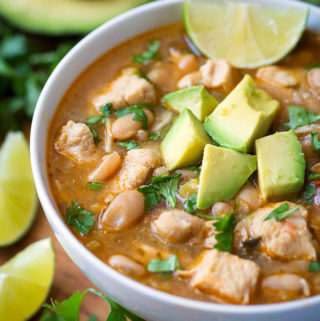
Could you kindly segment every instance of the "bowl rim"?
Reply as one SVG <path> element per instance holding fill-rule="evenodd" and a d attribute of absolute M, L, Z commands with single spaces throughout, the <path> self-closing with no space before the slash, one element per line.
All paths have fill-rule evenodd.
<path fill-rule="evenodd" d="M 186 298 L 167 293 L 145 285 L 118 272 L 101 260 L 86 248 L 76 237 L 67 226 L 63 220 L 53 201 L 47 192 L 45 181 L 49 181 L 47 175 L 43 178 L 40 165 L 42 160 L 41 153 L 38 142 L 41 133 L 49 130 L 52 119 L 52 116 L 48 126 L 44 127 L 41 122 L 41 117 L 46 105 L 47 96 L 56 80 L 57 75 L 63 73 L 65 66 L 72 62 L 74 54 L 80 51 L 87 50 L 87 43 L 99 35 L 108 32 L 109 27 L 122 23 L 126 19 L 146 10 L 155 10 L 161 7 L 182 4 L 185 0 L 162 0 L 152 2 L 130 10 L 112 19 L 94 30 L 73 47 L 69 53 L 63 58 L 48 79 L 40 95 L 34 114 L 32 122 L 30 138 L 30 149 L 32 170 L 38 196 L 51 227 L 56 235 L 56 231 L 61 232 L 71 248 L 76 249 L 77 253 L 87 261 L 90 265 L 94 265 L 103 276 L 105 274 L 114 279 L 123 286 L 147 296 L 153 300 L 169 305 L 180 306 L 199 311 L 223 313 L 242 316 L 252 314 L 263 313 L 282 312 L 298 310 L 302 308 L 320 304 L 320 295 L 313 296 L 308 298 L 287 302 L 267 304 L 247 305 L 224 304 L 212 302 L 200 301 Z M 282 0 L 283 3 L 291 3 L 297 6 L 307 7 L 318 12 L 320 17 L 320 8 L 314 6 L 297 0 Z M 81 70 L 69 85 L 70 86 L 64 90 L 64 94 L 81 73 Z M 265 1 L 279 5 L 278 0 L 261 0 Z M 255 0 L 246 0 L 242 2 L 258 2 Z M 94 61 L 85 66 L 84 70 L 88 68 Z M 56 107 L 53 114 L 55 115 Z"/>

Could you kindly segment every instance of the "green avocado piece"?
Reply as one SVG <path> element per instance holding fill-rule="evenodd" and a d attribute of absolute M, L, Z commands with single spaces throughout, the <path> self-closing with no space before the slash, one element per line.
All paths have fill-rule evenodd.
<path fill-rule="evenodd" d="M 294 133 L 295 132 L 291 130 L 286 132 L 279 132 L 272 135 L 261 138 L 256 141 L 256 148 L 258 167 L 258 179 L 259 185 L 263 198 L 266 199 L 295 192 L 300 190 L 304 183 L 304 179 L 306 164 L 301 145 Z"/>
<path fill-rule="evenodd" d="M 161 150 L 167 169 L 172 170 L 179 167 L 189 166 L 195 164 L 200 161 L 203 154 L 203 150 L 206 144 L 208 144 L 212 142 L 204 129 L 202 124 L 189 109 L 185 108 L 178 117 L 165 137 L 161 145 Z"/>
<path fill-rule="evenodd" d="M 279 102 L 271 98 L 267 93 L 262 90 L 257 88 L 255 83 L 251 76 L 246 75 L 233 91 L 231 92 L 205 120 L 205 128 L 212 138 L 220 145 L 224 147 L 229 148 L 245 153 L 251 151 L 256 139 L 265 135 L 268 131 L 279 107 Z"/>
<path fill-rule="evenodd" d="M 134 7 L 149 2 L 146 0 L 101 0 L 97 1 L 87 0 L 45 0 L 41 1 L 37 0 L 0 0 L 0 14 L 14 25 L 28 31 L 39 33 L 60 35 L 61 34 L 84 34 L 89 32 L 113 17 L 121 13 Z"/>
<path fill-rule="evenodd" d="M 241 153 L 233 150 L 215 146 L 213 145 L 206 145 L 204 151 L 197 198 L 197 209 L 206 209 L 215 203 L 224 200 L 231 199 L 256 169 L 256 156 Z"/>
<path fill-rule="evenodd" d="M 185 108 L 189 108 L 197 118 L 203 121 L 205 117 L 211 113 L 218 104 L 217 100 L 212 96 L 208 92 L 203 85 L 182 89 L 171 93 L 170 93 L 163 97 L 163 102 L 167 107 L 179 112 Z"/>

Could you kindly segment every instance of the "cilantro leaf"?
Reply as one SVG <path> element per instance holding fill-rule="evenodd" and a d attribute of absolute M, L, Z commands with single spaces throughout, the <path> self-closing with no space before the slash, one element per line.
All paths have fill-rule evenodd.
<path fill-rule="evenodd" d="M 71 200 L 71 207 L 68 208 L 66 213 L 66 217 L 65 218 L 67 223 L 73 227 L 76 230 L 82 234 L 87 235 L 93 226 L 95 220 L 92 212 L 89 211 L 84 209 L 80 206 L 80 204 L 75 201 Z"/>
<path fill-rule="evenodd" d="M 11 60 L 14 59 L 20 58 L 24 56 L 28 53 L 28 46 L 27 39 L 24 35 L 20 34 L 16 34 L 9 37 L 7 37 L 2 40 L 0 48 L 0 55 L 5 59 Z"/>
<path fill-rule="evenodd" d="M 308 175 L 308 180 L 311 180 L 320 179 L 320 173 L 315 173 L 309 172 Z"/>
<path fill-rule="evenodd" d="M 320 262 L 318 261 L 314 261 L 310 262 L 310 263 L 308 267 L 308 272 L 320 272 Z"/>
<path fill-rule="evenodd" d="M 150 79 L 145 75 L 139 71 L 138 71 L 133 74 L 148 81 L 150 81 Z"/>
<path fill-rule="evenodd" d="M 160 47 L 161 43 L 159 40 L 156 40 L 152 43 L 148 42 L 147 44 L 148 50 L 145 51 L 140 54 L 133 54 L 132 56 L 134 64 L 135 63 L 140 63 L 151 60 L 155 60 L 159 58 L 158 51 Z"/>
<path fill-rule="evenodd" d="M 311 111 L 305 109 L 300 107 L 294 106 L 290 106 L 288 107 L 289 113 L 289 122 L 284 124 L 286 127 L 293 130 L 298 127 L 313 123 L 320 120 L 320 114 L 316 114 Z"/>
<path fill-rule="evenodd" d="M 150 139 L 155 141 L 159 138 L 160 138 L 161 135 L 158 133 L 150 133 L 149 138 Z"/>
<path fill-rule="evenodd" d="M 176 193 L 178 184 L 181 174 L 174 175 L 163 175 L 157 176 L 152 179 L 151 183 L 145 186 L 139 187 L 137 190 L 145 195 L 145 210 L 148 211 L 155 207 L 162 201 L 167 200 L 170 206 L 173 208 L 176 206 Z"/>
<path fill-rule="evenodd" d="M 104 184 L 100 182 L 89 181 L 88 183 L 87 181 L 86 187 L 90 188 L 88 189 L 95 191 L 93 190 L 101 191 L 103 188 Z"/>
<path fill-rule="evenodd" d="M 106 103 L 105 105 L 100 107 L 100 112 L 106 117 L 110 116 L 111 114 L 112 103 Z"/>
<path fill-rule="evenodd" d="M 148 120 L 146 114 L 142 108 L 145 108 L 138 104 L 136 104 L 136 105 L 128 107 L 124 109 L 120 110 L 115 110 L 115 114 L 117 118 L 119 118 L 129 114 L 134 114 L 133 120 L 140 121 L 142 122 L 142 128 L 144 129 L 148 129 Z"/>
<path fill-rule="evenodd" d="M 275 217 L 277 221 L 280 221 L 288 216 L 292 213 L 296 211 L 302 207 L 302 205 L 300 205 L 296 207 L 289 210 L 289 204 L 287 203 L 283 203 L 271 212 L 264 220 L 265 221 L 269 220 L 274 217 Z"/>
<path fill-rule="evenodd" d="M 214 248 L 218 249 L 219 251 L 230 252 L 231 252 L 232 243 L 234 230 L 236 223 L 235 217 L 232 212 L 230 212 L 223 218 L 221 218 L 213 217 L 213 219 L 219 220 L 215 223 L 213 223 L 213 226 L 215 226 L 216 231 L 221 233 L 215 235 L 216 240 L 217 242 L 214 246 Z"/>
<path fill-rule="evenodd" d="M 150 272 L 172 272 L 178 270 L 176 269 L 181 269 L 178 258 L 178 256 L 176 254 L 171 256 L 167 259 L 152 259 L 149 263 L 147 267 L 147 270 Z"/>
<path fill-rule="evenodd" d="M 193 214 L 197 211 L 196 210 L 197 194 L 192 194 L 187 200 L 184 205 L 184 209 L 188 212 L 192 214 Z"/>
<path fill-rule="evenodd" d="M 312 64 L 310 65 L 306 68 L 308 71 L 315 68 L 320 68 L 320 63 L 316 64 Z M 319 4 L 317 5 L 320 5 L 320 1 Z M 315 0 L 318 1 L 320 0 Z"/>
<path fill-rule="evenodd" d="M 207 215 L 199 213 L 196 213 L 195 215 L 201 218 L 207 219 L 209 220 L 220 219 L 211 215 Z"/>
<path fill-rule="evenodd" d="M 314 195 L 316 194 L 316 190 L 314 185 L 310 184 L 307 184 L 305 188 L 305 192 L 304 193 L 306 202 L 308 203 L 306 204 L 310 204 L 314 203 Z"/>
<path fill-rule="evenodd" d="M 79 321 L 79 314 L 80 306 L 83 300 L 88 293 L 92 293 L 98 296 L 106 301 L 110 308 L 110 312 L 108 316 L 107 321 L 126 321 L 126 316 L 132 321 L 145 321 L 127 310 L 114 301 L 98 291 L 90 288 L 82 293 L 80 291 L 76 291 L 70 298 L 60 303 L 58 301 L 54 300 L 51 301 L 51 305 L 47 304 L 44 305 L 45 311 L 41 317 L 40 321 Z M 96 315 L 91 315 L 88 321 L 96 321 L 97 319 Z"/>
<path fill-rule="evenodd" d="M 88 118 L 87 119 L 87 123 L 91 124 L 93 125 L 98 123 L 103 124 L 104 124 L 106 120 L 104 116 L 98 115 L 96 116 L 92 116 Z"/>
<path fill-rule="evenodd" d="M 87 125 L 93 135 L 94 139 L 94 142 L 97 146 L 98 143 L 102 141 L 102 140 L 97 132 L 91 125 Z"/>
<path fill-rule="evenodd" d="M 320 143 L 318 139 L 318 133 L 311 133 L 311 143 L 313 152 L 315 153 L 319 152 L 320 148 Z"/>
<path fill-rule="evenodd" d="M 128 151 L 135 149 L 139 149 L 141 148 L 134 139 L 130 139 L 130 140 L 119 142 L 117 142 L 118 145 L 124 148 Z"/>

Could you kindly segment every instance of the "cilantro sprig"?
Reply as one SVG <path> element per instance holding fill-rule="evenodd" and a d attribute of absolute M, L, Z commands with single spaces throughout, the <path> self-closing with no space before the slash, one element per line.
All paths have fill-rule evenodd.
<path fill-rule="evenodd" d="M 167 201 L 172 209 L 176 206 L 176 193 L 178 184 L 181 174 L 177 174 L 175 175 L 163 175 L 157 176 L 153 178 L 150 184 L 137 188 L 138 191 L 144 194 L 145 198 L 145 210 L 148 211 L 157 206 L 160 202 Z"/>
<path fill-rule="evenodd" d="M 299 205 L 289 210 L 289 204 L 287 203 L 283 203 L 271 212 L 264 220 L 265 221 L 272 219 L 274 217 L 275 217 L 277 221 L 281 221 L 294 212 L 298 210 L 303 206 L 301 205 Z"/>
<path fill-rule="evenodd" d="M 117 142 L 118 145 L 124 148 L 128 151 L 135 149 L 139 149 L 141 148 L 134 139 L 132 139 L 125 141 Z"/>
<path fill-rule="evenodd" d="M 184 209 L 188 212 L 192 214 L 196 213 L 196 206 L 197 198 L 197 194 L 195 193 L 196 194 L 192 194 L 187 200 L 184 205 Z"/>
<path fill-rule="evenodd" d="M 66 222 L 79 232 L 84 235 L 87 235 L 90 231 L 94 224 L 95 219 L 94 218 L 93 213 L 81 207 L 79 203 L 73 200 L 71 201 L 71 205 L 72 206 L 67 209 L 65 220 L 66 218 Z"/>
<path fill-rule="evenodd" d="M 86 187 L 90 189 L 91 190 L 96 191 L 94 190 L 101 191 L 103 188 L 104 184 L 100 182 L 89 181 L 88 183 L 87 181 Z"/>
<path fill-rule="evenodd" d="M 96 295 L 106 301 L 110 308 L 110 312 L 108 316 L 106 321 L 127 321 L 126 317 L 133 321 L 144 321 L 143 319 L 135 315 L 114 301 L 95 289 L 90 288 L 82 293 L 80 291 L 76 291 L 71 297 L 64 301 L 60 302 L 52 299 L 51 304 L 45 304 L 44 306 L 45 310 L 41 317 L 40 321 L 79 321 L 79 312 L 81 304 L 83 300 L 87 294 L 92 293 Z M 98 320 L 96 316 L 92 314 L 87 321 L 94 321 Z"/>
<path fill-rule="evenodd" d="M 162 136 L 161 135 L 160 133 L 150 133 L 149 138 L 150 139 L 154 141 L 155 141 Z"/>
<path fill-rule="evenodd" d="M 178 256 L 176 254 L 171 256 L 167 259 L 152 259 L 149 263 L 147 267 L 147 270 L 150 272 L 173 272 L 181 268 L 178 258 Z"/>
<path fill-rule="evenodd" d="M 314 197 L 316 193 L 316 190 L 314 185 L 312 184 L 307 184 L 305 188 L 305 192 L 304 193 L 305 199 L 307 203 L 307 204 L 311 204 L 314 203 Z"/>
<path fill-rule="evenodd" d="M 311 144 L 313 152 L 315 153 L 319 152 L 320 148 L 320 142 L 318 138 L 318 133 L 311 133 Z"/>
<path fill-rule="evenodd" d="M 159 56 L 158 51 L 161 45 L 161 42 L 158 40 L 156 40 L 152 43 L 148 42 L 147 45 L 148 49 L 140 54 L 135 54 L 135 52 L 132 56 L 134 64 L 135 63 L 139 63 L 146 62 L 146 61 L 159 59 Z"/>
<path fill-rule="evenodd" d="M 317 261 L 313 261 L 311 262 L 310 263 L 308 267 L 308 272 L 320 272 L 320 259 L 319 261 L 320 255 L 320 251 L 317 256 Z"/>
<path fill-rule="evenodd" d="M 308 68 L 305 68 L 309 71 L 312 69 L 316 68 L 320 68 L 320 63 L 315 63 L 317 64 L 312 64 L 306 67 Z M 320 1 L 319 4 L 317 5 L 320 5 Z M 315 0 L 318 1 L 320 0 Z"/>
<path fill-rule="evenodd" d="M 148 81 L 150 81 L 150 80 L 146 75 L 139 71 L 135 72 L 134 71 L 134 75 L 135 75 Z"/>
<path fill-rule="evenodd" d="M 316 173 L 310 172 L 308 174 L 308 180 L 311 180 L 320 179 L 320 173 Z"/>
<path fill-rule="evenodd" d="M 106 103 L 105 105 L 100 107 L 100 111 L 102 114 L 103 115 L 92 116 L 87 119 L 87 123 L 92 124 L 92 125 L 100 123 L 100 124 L 104 124 L 106 121 L 106 117 L 109 117 L 111 114 L 112 103 Z"/>
<path fill-rule="evenodd" d="M 102 140 L 98 133 L 93 127 L 92 125 L 87 125 L 93 135 L 94 141 L 94 142 L 96 145 L 100 142 L 102 141 Z"/>
<path fill-rule="evenodd" d="M 316 114 L 309 110 L 306 110 L 303 108 L 295 106 L 290 106 L 288 107 L 289 113 L 289 122 L 284 124 L 286 127 L 293 130 L 298 127 L 314 123 L 315 122 L 320 120 L 320 113 Z"/>

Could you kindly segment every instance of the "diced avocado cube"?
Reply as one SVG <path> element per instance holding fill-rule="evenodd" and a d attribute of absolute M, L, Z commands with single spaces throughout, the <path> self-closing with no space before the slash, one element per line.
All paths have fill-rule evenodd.
<path fill-rule="evenodd" d="M 265 135 L 268 131 L 279 107 L 279 102 L 271 98 L 267 93 L 262 90 L 257 88 L 255 83 L 251 76 L 246 75 L 238 85 L 218 106 L 205 120 L 205 127 L 210 136 L 220 145 L 224 147 L 229 148 L 245 153 L 251 150 L 256 139 Z"/>
<path fill-rule="evenodd" d="M 256 148 L 258 168 L 258 181 L 261 192 L 264 199 L 284 195 L 298 191 L 301 189 L 304 183 L 304 179 L 306 164 L 301 145 L 292 130 L 285 132 L 279 132 L 272 135 L 261 138 L 256 141 Z"/>
<path fill-rule="evenodd" d="M 208 92 L 203 85 L 182 89 L 171 93 L 170 93 L 163 97 L 163 102 L 167 107 L 172 109 L 180 113 L 184 108 L 189 108 L 194 114 L 197 118 L 203 121 L 205 117 L 211 113 L 218 104 L 217 100 L 212 96 Z"/>
<path fill-rule="evenodd" d="M 256 156 L 241 153 L 233 150 L 215 146 L 213 145 L 206 145 L 204 151 L 202 166 L 200 176 L 200 180 L 197 201 L 197 208 L 202 209 L 206 209 L 215 203 L 224 200 L 231 199 L 256 169 Z"/>
<path fill-rule="evenodd" d="M 165 137 L 161 145 L 161 149 L 165 164 L 168 170 L 172 170 L 176 168 L 195 164 L 202 159 L 203 151 L 206 144 L 208 144 L 212 142 L 210 138 L 204 129 L 202 124 L 189 109 L 185 108 L 178 117 Z"/>

